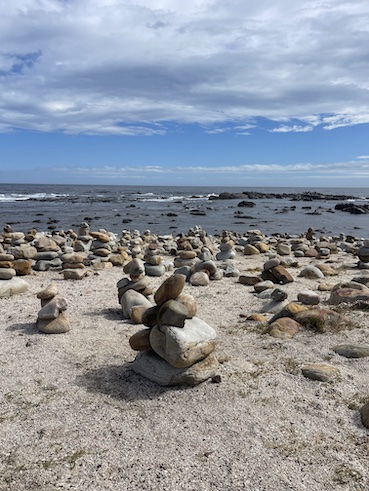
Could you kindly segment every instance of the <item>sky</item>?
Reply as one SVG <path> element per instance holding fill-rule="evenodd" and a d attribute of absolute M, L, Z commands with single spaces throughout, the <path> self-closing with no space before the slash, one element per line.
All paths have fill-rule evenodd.
<path fill-rule="evenodd" d="M 369 187 L 369 1 L 358 0 L 190 0 L 0 0 L 0 183 L 30 183 L 227 186 Z"/>

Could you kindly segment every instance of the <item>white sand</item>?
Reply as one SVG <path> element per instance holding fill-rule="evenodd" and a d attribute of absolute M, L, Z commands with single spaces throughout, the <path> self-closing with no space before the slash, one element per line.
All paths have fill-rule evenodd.
<path fill-rule="evenodd" d="M 36 273 L 25 278 L 30 285 L 27 293 L 0 300 L 1 318 L 1 340 L 0 489 L 22 491 L 68 489 L 81 491 L 130 490 L 217 490 L 232 491 L 243 490 L 264 491 L 369 490 L 369 432 L 361 423 L 359 409 L 369 397 L 368 359 L 347 359 L 334 353 L 331 347 L 346 342 L 368 344 L 369 312 L 349 310 L 348 315 L 359 323 L 359 328 L 337 334 L 318 334 L 302 330 L 292 340 L 280 340 L 261 334 L 257 324 L 239 316 L 258 311 L 263 303 L 252 294 L 253 288 L 239 284 L 233 277 L 211 282 L 210 287 L 184 287 L 198 299 L 198 315 L 215 328 L 219 335 L 217 354 L 222 361 L 219 371 L 221 384 L 206 382 L 194 388 L 163 388 L 141 377 L 129 369 L 135 355 L 128 343 L 129 337 L 142 327 L 123 320 L 117 297 L 116 282 L 124 276 L 121 268 L 114 268 L 78 281 L 65 281 L 59 272 Z M 60 294 L 67 299 L 69 316 L 73 327 L 69 334 L 45 335 L 38 332 L 34 324 L 41 304 L 35 295 L 52 281 L 57 281 Z M 301 366 L 308 362 L 330 363 L 339 369 L 340 377 L 325 383 L 306 379 L 301 373 Z M 317 289 L 318 281 L 296 278 L 300 269 L 311 260 L 299 259 L 301 267 L 289 270 L 297 281 L 283 286 L 292 302 L 303 288 Z M 266 256 L 251 257 L 237 256 L 236 264 L 242 272 L 262 266 Z M 327 281 L 335 283 L 352 277 L 358 271 L 347 269 Z M 352 257 L 334 255 L 338 263 L 355 263 Z M 154 290 L 164 279 L 153 279 Z M 329 294 L 320 292 L 324 304 Z"/>

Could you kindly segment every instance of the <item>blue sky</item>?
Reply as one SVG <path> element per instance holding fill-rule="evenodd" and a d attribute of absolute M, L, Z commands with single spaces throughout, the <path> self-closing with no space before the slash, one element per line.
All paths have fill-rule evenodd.
<path fill-rule="evenodd" d="M 0 3 L 0 182 L 171 185 L 369 187 L 369 3 L 361 0 L 296 1 L 292 0 L 146 0 L 14 0 Z"/>

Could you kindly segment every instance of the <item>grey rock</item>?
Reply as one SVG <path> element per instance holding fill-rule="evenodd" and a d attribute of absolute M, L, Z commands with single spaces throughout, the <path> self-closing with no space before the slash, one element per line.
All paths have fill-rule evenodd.
<path fill-rule="evenodd" d="M 187 319 L 184 324 L 183 328 L 174 327 L 168 325 L 154 326 L 150 334 L 150 344 L 155 352 L 173 366 L 180 368 L 188 367 L 209 355 L 215 349 L 215 342 L 217 335 L 215 330 L 204 321 L 196 316 L 191 319 Z"/>
<path fill-rule="evenodd" d="M 195 386 L 215 376 L 219 364 L 214 354 L 212 354 L 188 368 L 176 368 L 172 366 L 154 352 L 139 352 L 131 366 L 133 371 L 150 380 L 163 386 L 169 386 L 182 385 Z"/>
<path fill-rule="evenodd" d="M 369 355 L 369 346 L 365 345 L 342 344 L 342 345 L 335 346 L 333 349 L 336 353 L 347 358 L 359 358 L 368 357 Z"/>
<path fill-rule="evenodd" d="M 7 280 L 0 280 L 0 298 L 8 297 L 13 295 L 22 293 L 27 291 L 29 286 L 25 280 L 15 277 L 11 278 L 13 279 Z"/>

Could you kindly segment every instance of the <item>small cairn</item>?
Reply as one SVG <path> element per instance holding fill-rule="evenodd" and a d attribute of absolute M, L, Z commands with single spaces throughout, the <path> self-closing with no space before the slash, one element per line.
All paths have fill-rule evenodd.
<path fill-rule="evenodd" d="M 156 304 L 147 310 L 142 317 L 142 322 L 147 328 L 139 331 L 130 338 L 130 344 L 133 349 L 140 352 L 136 357 L 132 365 L 133 370 L 143 376 L 164 386 L 175 385 L 196 385 L 214 376 L 218 366 L 218 362 L 213 352 L 216 344 L 216 333 L 214 329 L 198 317 L 196 317 L 197 307 L 195 299 L 190 295 L 182 293 L 186 279 L 184 275 L 174 274 L 162 283 L 154 296 Z"/>
<path fill-rule="evenodd" d="M 163 275 L 166 271 L 165 265 L 163 264 L 163 260 L 160 254 L 159 255 L 159 250 L 158 245 L 154 242 L 152 242 L 147 246 L 144 257 L 145 265 L 145 272 L 148 276 L 159 277 Z"/>
<path fill-rule="evenodd" d="M 12 249 L 5 249 L 0 241 L 0 298 L 5 297 L 11 296 L 17 293 L 21 293 L 27 291 L 28 287 L 28 283 L 22 279 L 16 278 L 17 274 L 21 274 L 21 272 L 16 269 L 15 264 L 16 263 L 15 256 L 11 253 Z M 6 225 L 4 228 L 3 237 L 6 234 L 5 229 L 9 230 Z"/>
<path fill-rule="evenodd" d="M 41 301 L 41 308 L 38 313 L 37 322 L 37 326 L 40 331 L 47 334 L 56 334 L 68 332 L 70 329 L 70 322 L 65 312 L 67 308 L 67 303 L 65 299 L 58 294 L 56 283 L 52 283 L 47 287 L 36 295 Z"/>
<path fill-rule="evenodd" d="M 76 280 L 80 280 L 84 278 L 87 274 L 87 269 L 84 263 L 86 259 L 85 254 L 81 253 L 66 253 L 61 256 L 63 273 L 64 279 L 69 280 L 69 279 Z"/>
<path fill-rule="evenodd" d="M 125 277 L 118 281 L 117 285 L 118 291 L 118 300 L 122 308 L 124 318 L 130 319 L 136 323 L 141 323 L 143 313 L 152 306 L 151 302 L 146 298 L 153 292 L 149 285 L 150 281 L 148 277 L 145 274 L 145 266 L 143 261 L 138 258 L 134 258 L 123 267 L 124 273 L 128 274 L 129 278 Z"/>

